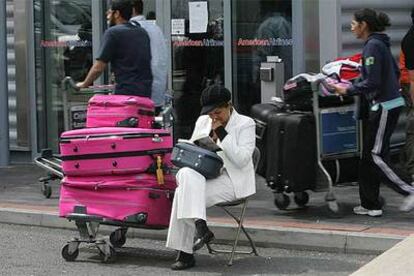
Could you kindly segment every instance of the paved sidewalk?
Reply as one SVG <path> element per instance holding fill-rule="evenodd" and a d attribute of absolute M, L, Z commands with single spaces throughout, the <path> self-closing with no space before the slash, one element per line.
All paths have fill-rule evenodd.
<path fill-rule="evenodd" d="M 403 213 L 398 210 L 402 197 L 386 187 L 381 187 L 381 192 L 386 200 L 383 217 L 373 218 L 366 216 L 357 216 L 352 214 L 352 208 L 359 203 L 358 186 L 335 186 L 335 194 L 343 211 L 343 216 L 332 216 L 328 211 L 324 198 L 325 192 L 310 192 L 310 201 L 307 208 L 299 210 L 293 202 L 286 211 L 279 211 L 273 204 L 273 195 L 270 189 L 266 187 L 264 179 L 258 176 L 257 181 L 257 194 L 249 201 L 245 224 L 255 241 L 262 246 L 276 246 L 288 248 L 304 248 L 329 251 L 381 253 L 390 248 L 414 232 L 414 211 L 410 213 Z M 40 191 L 41 185 L 37 182 L 38 178 L 45 175 L 44 171 L 34 165 L 19 165 L 0 169 L 0 222 L 38 225 L 48 227 L 55 227 L 74 228 L 74 224 L 58 217 L 58 200 L 59 182 L 52 183 L 53 192 L 51 199 L 46 199 Z M 226 216 L 224 212 L 217 208 L 211 208 L 208 213 L 209 221 L 218 239 L 229 240 L 234 234 L 233 221 Z M 132 235 L 165 238 L 166 230 L 151 230 L 133 229 L 128 233 Z"/>
<path fill-rule="evenodd" d="M 414 234 L 385 252 L 367 264 L 362 267 L 357 271 L 350 275 L 353 276 L 379 276 L 398 275 L 400 276 L 405 275 L 409 276 L 414 275 L 414 267 L 412 264 L 412 258 L 414 242 Z"/>

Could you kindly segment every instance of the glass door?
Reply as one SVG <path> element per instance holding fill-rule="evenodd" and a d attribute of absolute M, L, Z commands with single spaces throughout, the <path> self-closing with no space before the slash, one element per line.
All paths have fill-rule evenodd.
<path fill-rule="evenodd" d="M 64 115 L 63 91 L 62 81 L 66 76 L 70 76 L 76 82 L 83 80 L 94 61 L 94 56 L 98 53 L 103 32 L 106 27 L 106 11 L 110 4 L 111 0 L 34 0 L 34 20 L 36 45 L 35 50 L 36 59 L 35 66 L 37 102 L 37 110 L 39 151 L 44 148 L 52 148 L 56 153 L 58 149 L 58 140 L 61 133 L 65 128 L 65 120 L 69 120 Z M 166 16 L 162 7 L 168 1 L 162 0 L 144 0 L 143 14 L 147 20 L 153 20 L 159 25 L 159 18 Z M 78 104 L 86 104 L 89 96 L 70 96 L 68 113 L 70 118 L 82 112 L 85 117 L 82 107 Z M 105 74 L 94 83 L 98 84 L 107 84 L 109 75 Z M 83 126 L 84 119 L 80 118 L 82 124 L 76 124 L 79 128 Z M 69 124 L 69 129 L 73 128 L 74 124 Z M 77 107 L 81 107 L 82 109 L 77 112 Z M 161 14 L 157 20 L 157 13 Z M 165 31 L 165 25 L 161 28 Z"/>
<path fill-rule="evenodd" d="M 62 81 L 66 75 L 73 78 L 75 82 L 83 80 L 87 73 L 93 62 L 92 51 L 92 26 L 91 5 L 92 0 L 34 0 L 35 52 L 35 66 L 36 82 L 39 144 L 40 149 L 48 147 L 57 152 L 59 135 L 64 130 L 63 111 L 63 92 Z"/>
<path fill-rule="evenodd" d="M 175 112 L 174 135 L 175 139 L 180 138 L 190 138 L 195 122 L 199 115 L 201 110 L 200 101 L 201 92 L 204 88 L 213 83 L 224 84 L 224 54 L 223 11 L 223 0 L 196 1 L 182 0 L 172 0 L 171 5 L 171 39 L 172 61 L 172 77 L 173 103 Z"/>

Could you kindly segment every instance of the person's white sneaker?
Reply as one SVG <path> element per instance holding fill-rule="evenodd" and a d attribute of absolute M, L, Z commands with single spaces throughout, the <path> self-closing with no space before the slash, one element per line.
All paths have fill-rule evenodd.
<path fill-rule="evenodd" d="M 400 205 L 400 210 L 406 212 L 407 212 L 411 211 L 414 207 L 414 193 L 409 195 L 404 199 L 404 200 L 401 206 Z"/>
<path fill-rule="evenodd" d="M 377 210 L 370 210 L 365 208 L 361 206 L 356 206 L 355 208 L 354 206 L 353 212 L 358 215 L 367 215 L 373 217 L 377 217 L 382 216 L 383 212 L 381 209 Z"/>

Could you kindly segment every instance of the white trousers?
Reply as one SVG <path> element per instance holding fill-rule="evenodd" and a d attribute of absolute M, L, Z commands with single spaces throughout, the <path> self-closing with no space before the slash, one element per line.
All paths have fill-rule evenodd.
<path fill-rule="evenodd" d="M 195 219 L 201 219 L 206 220 L 206 208 L 210 207 L 222 202 L 232 201 L 236 199 L 233 185 L 226 171 L 218 177 L 214 179 L 206 180 L 204 176 L 192 169 L 186 167 L 179 170 L 176 176 L 178 186 L 174 196 L 170 221 L 166 245 L 167 247 L 189 253 L 193 253 L 193 247 L 195 232 Z"/>

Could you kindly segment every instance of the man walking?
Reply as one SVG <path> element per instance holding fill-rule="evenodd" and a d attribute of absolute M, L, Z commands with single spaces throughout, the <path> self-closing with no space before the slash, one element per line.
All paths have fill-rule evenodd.
<path fill-rule="evenodd" d="M 150 40 L 146 31 L 142 27 L 132 25 L 129 21 L 132 14 L 132 5 L 130 0 L 113 0 L 110 10 L 107 13 L 107 17 L 110 27 L 106 31 L 104 35 L 102 45 L 96 61 L 88 73 L 84 81 L 77 84 L 77 88 L 85 88 L 91 85 L 95 79 L 99 77 L 110 61 L 115 77 L 115 94 L 131 95 L 151 97 L 152 74 L 151 71 L 151 59 Z"/>
<path fill-rule="evenodd" d="M 143 16 L 143 0 L 132 0 L 133 9 L 132 14 L 133 17 L 129 20 L 132 24 L 139 25 L 148 33 L 150 40 L 151 56 L 152 54 L 151 67 L 153 78 L 151 97 L 154 102 L 156 109 L 156 113 L 159 113 L 165 102 L 165 93 L 167 89 L 167 71 L 168 61 L 167 48 L 164 36 L 160 28 L 153 22 L 146 20 L 145 16 Z"/>

